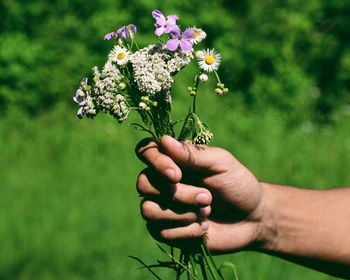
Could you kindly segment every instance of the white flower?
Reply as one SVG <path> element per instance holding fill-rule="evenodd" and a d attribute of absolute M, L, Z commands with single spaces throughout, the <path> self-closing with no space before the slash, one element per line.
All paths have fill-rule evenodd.
<path fill-rule="evenodd" d="M 203 51 L 203 56 L 201 56 L 198 60 L 199 67 L 203 70 L 207 72 L 211 72 L 217 70 L 220 64 L 221 59 L 221 55 L 218 53 L 213 49 L 211 50 L 208 49 Z"/>
<path fill-rule="evenodd" d="M 105 64 L 102 71 L 102 75 L 105 76 L 106 76 L 115 81 L 120 81 L 121 79 L 120 75 L 120 71 L 118 69 L 112 62 L 113 61 L 108 60 Z"/>
<path fill-rule="evenodd" d="M 189 28 L 192 29 L 194 32 L 194 38 L 190 40 L 191 43 L 196 44 L 202 41 L 206 38 L 207 34 L 201 29 L 194 26 L 195 27 Z"/>
<path fill-rule="evenodd" d="M 116 45 L 109 54 L 109 60 L 114 62 L 122 66 L 127 64 L 130 58 L 130 52 L 126 49 L 118 45 Z"/>
<path fill-rule="evenodd" d="M 208 76 L 207 75 L 203 73 L 203 75 L 202 73 L 199 77 L 199 80 L 202 82 L 207 82 L 208 80 Z"/>
<path fill-rule="evenodd" d="M 196 51 L 195 53 L 195 57 L 198 59 L 202 58 L 205 54 L 204 55 L 204 51 L 200 50 L 201 51 Z"/>
<path fill-rule="evenodd" d="M 178 71 L 191 61 L 192 54 L 190 52 L 186 53 L 179 51 L 181 50 L 172 52 L 167 49 L 161 44 L 150 45 L 132 54 L 130 60 L 133 66 L 134 78 L 140 91 L 148 94 L 149 95 L 153 95 L 163 90 L 169 90 L 174 82 L 174 80 L 171 74 Z"/>

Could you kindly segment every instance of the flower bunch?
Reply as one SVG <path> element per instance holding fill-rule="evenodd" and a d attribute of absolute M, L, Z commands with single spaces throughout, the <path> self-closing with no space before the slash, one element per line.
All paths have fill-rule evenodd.
<path fill-rule="evenodd" d="M 113 116 L 120 123 L 124 122 L 131 111 L 137 111 L 141 117 L 143 123 L 135 124 L 136 128 L 149 132 L 155 140 L 159 140 L 161 136 L 167 134 L 175 136 L 174 124 L 180 122 L 171 120 L 172 88 L 174 81 L 174 76 L 192 61 L 197 61 L 198 71 L 194 76 L 194 86 L 188 87 L 189 95 L 193 97 L 192 104 L 189 112 L 177 137 L 181 140 L 189 139 L 196 144 L 207 144 L 212 139 L 213 135 L 199 118 L 196 111 L 196 99 L 199 84 L 207 82 L 208 78 L 207 72 L 214 72 L 218 87 L 214 91 L 219 95 L 229 92 L 221 82 L 217 70 L 221 61 L 221 55 L 213 49 L 195 50 L 196 45 L 205 39 L 207 35 L 202 29 L 195 27 L 188 27 L 183 32 L 177 22 L 179 17 L 175 15 L 166 16 L 158 10 L 153 10 L 152 15 L 155 21 L 155 34 L 159 41 L 142 48 L 139 47 L 136 40 L 137 28 L 133 23 L 105 35 L 104 40 L 116 39 L 116 43 L 108 55 L 108 58 L 101 71 L 97 66 L 93 66 L 93 79 L 89 80 L 84 77 L 73 99 L 80 107 L 77 114 L 79 118 L 93 118 L 100 112 L 107 113 Z"/>
<path fill-rule="evenodd" d="M 197 44 L 204 40 L 207 35 L 202 29 L 195 27 L 188 27 L 183 32 L 177 22 L 179 17 L 175 15 L 166 16 L 158 10 L 153 10 L 152 15 L 155 21 L 155 32 L 158 42 L 140 48 L 136 40 L 137 27 L 131 23 L 105 35 L 104 40 L 110 40 L 115 39 L 116 43 L 110 51 L 106 62 L 101 70 L 96 66 L 92 67 L 93 77 L 90 81 L 87 77 L 83 78 L 73 99 L 80 107 L 76 115 L 80 118 L 93 118 L 100 112 L 107 113 L 114 117 L 119 123 L 123 123 L 131 111 L 139 112 L 142 122 L 133 124 L 136 128 L 147 132 L 157 141 L 164 135 L 176 136 L 180 142 L 187 139 L 198 145 L 208 144 L 214 136 L 200 119 L 197 113 L 196 99 L 198 95 L 198 89 L 200 85 L 207 82 L 209 78 L 207 74 L 213 71 L 217 86 L 214 92 L 219 95 L 229 92 L 221 81 L 217 72 L 221 61 L 221 56 L 215 49 L 202 49 L 196 50 Z M 197 279 L 196 263 L 203 269 L 203 279 L 209 279 L 205 270 L 209 269 L 212 279 L 223 279 L 222 275 L 215 265 L 205 244 L 205 237 L 202 242 L 192 250 L 182 250 L 177 260 L 173 253 L 167 254 L 170 258 L 171 262 L 162 262 L 154 266 L 146 266 L 149 270 L 153 267 L 169 267 L 176 271 L 178 280 L 182 273 L 186 272 L 190 279 Z M 187 87 L 189 95 L 192 99 L 187 116 L 182 120 L 173 121 L 171 117 L 172 97 L 172 87 L 174 83 L 174 76 L 192 61 L 197 61 L 198 70 L 194 75 L 194 82 L 192 86 Z M 182 128 L 176 133 L 174 125 L 182 121 Z"/>

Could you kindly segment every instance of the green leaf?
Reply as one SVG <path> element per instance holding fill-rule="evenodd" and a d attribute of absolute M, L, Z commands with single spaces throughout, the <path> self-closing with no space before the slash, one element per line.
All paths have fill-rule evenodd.
<path fill-rule="evenodd" d="M 236 266 L 233 263 L 229 262 L 225 262 L 220 266 L 219 271 L 221 273 L 223 269 L 227 269 L 231 271 L 233 275 L 235 280 L 239 280 L 238 278 Z"/>

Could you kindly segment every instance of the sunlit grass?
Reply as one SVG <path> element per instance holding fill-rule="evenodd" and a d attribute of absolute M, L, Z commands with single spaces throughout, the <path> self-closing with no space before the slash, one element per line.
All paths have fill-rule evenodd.
<path fill-rule="evenodd" d="M 159 259 L 166 259 L 149 236 L 139 215 L 139 198 L 135 190 L 136 176 L 143 167 L 134 154 L 134 148 L 139 139 L 146 136 L 128 126 L 119 126 L 112 118 L 100 117 L 93 121 L 86 120 L 80 121 L 72 117 L 75 113 L 69 108 L 61 106 L 35 119 L 29 119 L 17 112 L 12 112 L 0 125 L 0 178 L 1 183 L 0 200 L 0 279 L 64 279 L 68 280 L 87 279 L 153 279 L 147 271 L 132 271 L 140 265 L 126 257 L 134 254 L 149 264 Z M 262 180 L 313 188 L 328 188 L 349 184 L 350 152 L 349 119 L 346 115 L 335 127 L 286 128 L 276 112 L 246 112 L 243 116 L 240 108 L 230 108 L 225 99 L 218 100 L 216 96 L 205 93 L 200 100 L 201 116 L 213 130 L 215 137 L 213 144 L 229 149 Z M 336 279 L 260 253 L 243 252 L 236 254 L 219 257 L 217 261 L 232 260 L 237 266 L 240 280 L 276 279 L 280 280 L 309 279 Z M 165 279 L 171 279 L 167 272 L 161 272 Z M 208 108 L 205 104 L 215 104 Z"/>

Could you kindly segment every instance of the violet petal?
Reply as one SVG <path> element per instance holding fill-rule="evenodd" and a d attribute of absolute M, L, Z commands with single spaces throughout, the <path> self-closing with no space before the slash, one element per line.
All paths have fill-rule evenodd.
<path fill-rule="evenodd" d="M 175 39 L 171 39 L 169 40 L 168 40 L 166 44 L 166 48 L 170 50 L 170 51 L 174 51 L 178 48 L 180 41 L 181 40 Z"/>
<path fill-rule="evenodd" d="M 78 118 L 82 119 L 84 115 L 84 108 L 82 107 L 80 107 L 77 113 Z"/>
<path fill-rule="evenodd" d="M 111 32 L 111 33 L 106 34 L 104 38 L 104 40 L 109 40 L 115 37 L 116 33 L 115 35 L 115 32 Z"/>
<path fill-rule="evenodd" d="M 152 17 L 156 19 L 162 16 L 164 17 L 163 13 L 156 9 L 152 11 Z"/>
<path fill-rule="evenodd" d="M 163 26 L 160 27 L 155 30 L 155 34 L 158 36 L 160 36 L 164 33 L 166 32 L 164 32 L 165 30 Z"/>
<path fill-rule="evenodd" d="M 134 24 L 130 24 L 129 26 L 131 30 L 134 34 L 137 33 L 137 29 L 135 25 Z"/>
<path fill-rule="evenodd" d="M 183 51 L 186 52 L 191 50 L 192 48 L 192 43 L 187 40 L 181 40 L 180 42 L 180 46 Z"/>
<path fill-rule="evenodd" d="M 194 38 L 194 30 L 190 28 L 191 29 L 187 29 L 183 32 L 182 36 L 182 39 L 189 40 Z"/>
<path fill-rule="evenodd" d="M 173 25 L 176 24 L 176 20 L 180 18 L 178 16 L 174 14 L 175 15 L 170 15 L 167 17 L 167 21 L 171 24 Z"/>
<path fill-rule="evenodd" d="M 180 28 L 176 25 L 174 25 L 171 27 L 171 31 L 169 33 L 175 37 L 178 38 L 181 34 Z"/>

